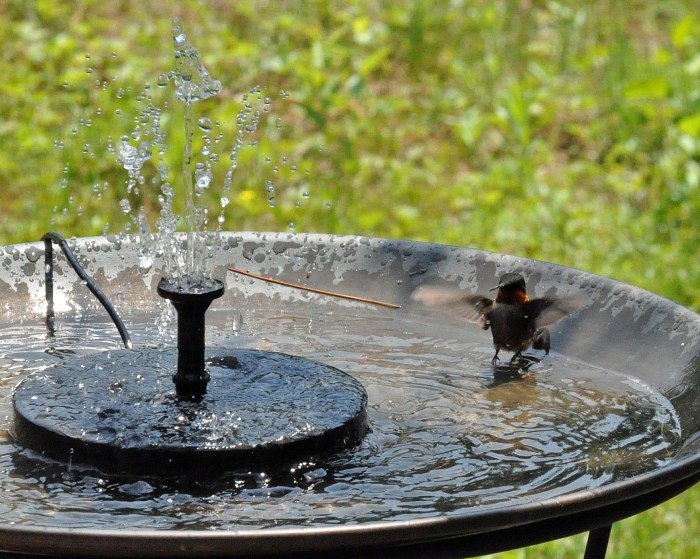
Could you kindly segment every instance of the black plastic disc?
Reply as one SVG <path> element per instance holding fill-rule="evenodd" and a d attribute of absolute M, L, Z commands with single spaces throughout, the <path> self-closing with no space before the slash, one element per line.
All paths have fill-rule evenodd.
<path fill-rule="evenodd" d="M 336 451 L 357 444 L 368 430 L 366 411 L 367 395 L 359 381 L 338 369 L 307 359 L 279 353 L 250 350 L 220 351 L 215 348 L 208 352 L 207 365 L 211 378 L 206 394 L 197 401 L 176 396 L 171 376 L 177 366 L 175 352 L 171 350 L 113 351 L 78 358 L 24 379 L 14 391 L 14 436 L 19 443 L 55 459 L 91 464 L 107 470 L 128 473 L 178 471 L 205 474 L 248 467 L 281 465 Z"/>

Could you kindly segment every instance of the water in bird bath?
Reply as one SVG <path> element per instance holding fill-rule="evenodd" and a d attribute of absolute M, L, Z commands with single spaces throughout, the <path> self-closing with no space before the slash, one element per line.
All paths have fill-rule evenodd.
<path fill-rule="evenodd" d="M 233 470 L 214 479 L 195 481 L 189 476 L 156 477 L 120 475 L 77 464 L 68 456 L 60 463 L 15 446 L 6 434 L 11 418 L 10 391 L 24 376 L 65 360 L 117 347 L 112 329 L 99 314 L 87 311 L 63 316 L 55 338 L 47 338 L 41 319 L 27 320 L 21 326 L 3 323 L 0 362 L 0 484 L 2 520 L 9 523 L 76 528 L 119 526 L 125 528 L 194 529 L 329 526 L 341 523 L 413 519 L 450 514 L 475 508 L 527 502 L 593 488 L 657 468 L 671 459 L 681 437 L 674 409 L 662 395 L 634 377 L 598 369 L 555 353 L 525 376 L 493 373 L 489 336 L 479 329 L 447 325 L 413 313 L 314 301 L 262 302 L 254 297 L 239 318 L 239 311 L 213 308 L 209 313 L 209 342 L 228 349 L 248 348 L 286 352 L 324 362 L 347 371 L 361 381 L 369 394 L 368 412 L 372 430 L 359 446 L 326 459 L 303 461 L 281 467 Z M 156 346 L 163 343 L 152 326 L 160 311 L 125 311 L 136 345 Z"/>

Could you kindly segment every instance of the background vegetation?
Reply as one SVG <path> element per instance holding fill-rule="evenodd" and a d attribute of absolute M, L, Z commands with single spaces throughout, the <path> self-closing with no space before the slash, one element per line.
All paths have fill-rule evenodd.
<path fill-rule="evenodd" d="M 224 228 L 314 231 L 404 238 L 470 246 L 556 262 L 642 286 L 698 311 L 700 305 L 700 5 L 696 0 L 625 1 L 463 0 L 424 2 L 417 0 L 178 2 L 0 0 L 0 155 L 0 244 L 37 240 L 47 229 L 80 236 L 120 231 L 131 222 L 118 203 L 127 198 L 132 208 L 143 207 L 153 225 L 158 214 L 159 172 L 154 162 L 145 162 L 139 191 L 128 193 L 129 178 L 114 154 L 122 136 L 137 144 L 136 136 L 151 133 L 153 120 L 143 115 L 150 102 L 169 103 L 159 121 L 169 144 L 167 180 L 180 189 L 176 170 L 181 166 L 182 118 L 169 89 L 155 86 L 160 73 L 174 67 L 169 22 L 178 14 L 212 75 L 223 82 L 224 93 L 197 106 L 200 113 L 222 123 L 214 130 L 234 139 L 243 95 L 258 84 L 264 92 L 248 98 L 258 108 L 269 95 L 273 110 L 265 112 L 257 133 L 244 136 L 259 146 L 240 150 Z M 700 557 L 700 493 L 696 488 L 671 502 L 614 527 L 609 557 Z M 581 557 L 584 537 L 575 537 L 497 557 Z M 225 150 L 207 199 L 217 209 L 228 156 Z M 181 209 L 183 196 L 176 194 L 176 206 Z"/>

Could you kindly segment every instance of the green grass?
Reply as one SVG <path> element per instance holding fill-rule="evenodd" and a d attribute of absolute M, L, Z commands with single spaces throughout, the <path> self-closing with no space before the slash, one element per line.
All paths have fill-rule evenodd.
<path fill-rule="evenodd" d="M 133 207 L 142 206 L 152 225 L 159 211 L 155 166 L 147 162 L 140 194 L 126 194 L 128 178 L 108 148 L 108 135 L 116 142 L 135 127 L 133 120 L 148 103 L 139 96 L 146 81 L 153 84 L 146 94 L 162 99 L 169 93 L 154 86 L 159 73 L 172 67 L 170 19 L 179 14 L 212 75 L 224 82 L 225 92 L 196 109 L 222 123 L 221 131 L 234 130 L 242 94 L 258 83 L 273 99 L 273 113 L 262 122 L 256 150 L 242 149 L 224 227 L 235 229 L 317 231 L 403 238 L 469 246 L 551 261 L 597 273 L 646 288 L 700 311 L 700 7 L 695 0 L 566 1 L 340 2 L 323 1 L 194 2 L 5 1 L 1 2 L 0 159 L 0 244 L 36 240 L 49 228 L 70 236 L 122 230 L 130 221 L 119 209 L 119 201 L 128 197 Z M 615 526 L 610 557 L 700 557 L 697 488 L 659 508 Z M 174 109 L 160 121 L 170 140 L 168 180 L 178 189 L 182 119 Z M 583 539 L 571 538 L 498 557 L 580 557 Z M 268 206 L 267 180 L 275 183 L 275 208 Z M 224 165 L 216 171 L 216 183 L 223 184 Z M 213 191 L 208 201 L 215 210 L 219 199 Z M 181 210 L 184 196 L 178 193 L 175 204 Z"/>

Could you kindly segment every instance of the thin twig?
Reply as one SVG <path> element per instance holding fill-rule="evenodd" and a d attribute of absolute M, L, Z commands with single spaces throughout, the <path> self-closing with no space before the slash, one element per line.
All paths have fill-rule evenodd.
<path fill-rule="evenodd" d="M 400 305 L 345 294 L 303 286 L 254 274 L 250 272 L 232 268 L 228 268 L 229 271 L 259 280 L 292 288 L 299 289 L 323 295 L 346 299 L 364 303 L 387 307 L 390 308 L 400 308 Z"/>

